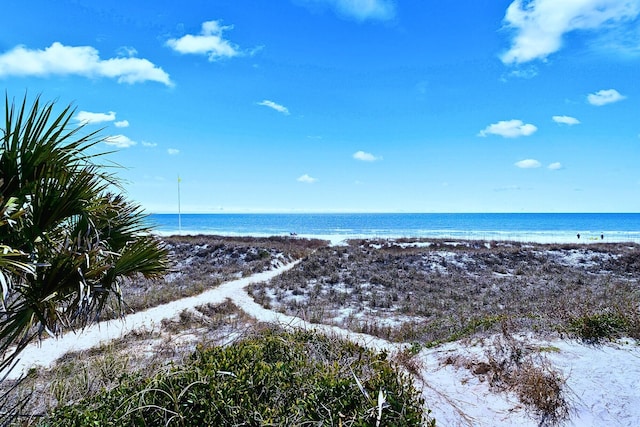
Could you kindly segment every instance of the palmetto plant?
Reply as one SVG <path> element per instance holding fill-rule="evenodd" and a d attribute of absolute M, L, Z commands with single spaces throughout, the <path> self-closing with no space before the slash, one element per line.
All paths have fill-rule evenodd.
<path fill-rule="evenodd" d="M 0 298 L 0 370 L 7 368 L 27 343 L 44 333 L 57 335 L 67 328 L 80 327 L 97 318 L 110 294 L 120 299 L 119 284 L 123 278 L 141 274 L 148 277 L 161 274 L 167 267 L 167 251 L 151 233 L 141 208 L 119 194 L 119 180 L 102 165 L 96 162 L 104 153 L 95 154 L 97 144 L 105 140 L 98 132 L 87 132 L 85 126 L 69 124 L 74 111 L 70 106 L 56 114 L 54 102 L 42 103 L 38 97 L 29 108 L 26 98 L 18 106 L 6 96 L 5 101 L 5 121 L 0 138 L 0 283 L 2 287 Z"/>

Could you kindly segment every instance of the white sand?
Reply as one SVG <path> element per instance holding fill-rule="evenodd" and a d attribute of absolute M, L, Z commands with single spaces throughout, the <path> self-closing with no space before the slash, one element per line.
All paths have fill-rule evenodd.
<path fill-rule="evenodd" d="M 547 360 L 566 378 L 567 398 L 570 404 L 570 420 L 564 425 L 580 427 L 622 426 L 637 427 L 640 422 L 640 346 L 634 341 L 630 340 L 603 346 L 589 346 L 576 341 L 564 340 L 534 341 L 537 346 L 555 346 L 559 351 L 546 353 Z M 480 347 L 461 347 L 459 343 L 451 343 L 438 348 L 422 351 L 419 356 L 423 364 L 422 379 L 418 384 L 423 384 L 423 396 L 433 412 L 439 426 L 496 426 L 538 426 L 540 420 L 519 403 L 515 394 L 491 392 L 487 382 L 482 382 L 467 369 L 441 365 L 440 360 L 448 355 L 478 356 L 484 350 Z"/>
<path fill-rule="evenodd" d="M 550 342 L 535 342 L 541 346 L 554 346 L 560 351 L 548 353 L 548 358 L 556 369 L 560 370 L 567 380 L 568 396 L 572 406 L 569 426 L 624 426 L 635 427 L 640 425 L 640 346 L 633 340 L 599 347 L 588 346 L 574 341 L 558 340 Z M 39 344 L 30 345 L 20 355 L 20 359 L 7 378 L 16 378 L 34 366 L 48 367 L 67 352 L 85 350 L 120 337 L 134 330 L 150 330 L 160 325 L 163 319 L 176 318 L 183 310 L 209 303 L 220 303 L 229 298 L 244 311 L 258 320 L 334 333 L 379 350 L 393 351 L 402 348 L 402 344 L 396 344 L 371 336 L 355 333 L 333 326 L 310 324 L 299 318 L 271 311 L 254 302 L 244 289 L 250 284 L 268 280 L 292 268 L 297 263 L 292 263 L 273 270 L 229 282 L 197 296 L 186 298 L 127 316 L 125 320 L 105 322 L 89 327 L 77 334 L 70 333 L 59 339 L 48 339 Z M 443 365 L 440 360 L 450 354 L 481 356 L 483 348 L 476 346 L 466 347 L 458 343 L 450 343 L 434 349 L 423 350 L 418 356 L 422 366 L 420 377 L 415 382 L 422 387 L 427 407 L 431 409 L 438 426 L 536 426 L 540 423 L 512 394 L 491 392 L 487 383 L 481 381 L 467 370 Z"/>

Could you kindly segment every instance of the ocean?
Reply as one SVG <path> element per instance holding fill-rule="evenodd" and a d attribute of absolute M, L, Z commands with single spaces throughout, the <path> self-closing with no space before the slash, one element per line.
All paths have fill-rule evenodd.
<path fill-rule="evenodd" d="M 227 236 L 277 236 L 294 234 L 301 237 L 317 237 L 337 242 L 351 238 L 368 238 L 375 237 L 388 238 L 411 237 L 514 241 L 548 243 L 631 242 L 640 243 L 640 213 L 418 213 L 391 213 L 297 214 L 217 214 L 151 214 L 148 218 L 158 235 L 187 234 L 211 234 Z"/>

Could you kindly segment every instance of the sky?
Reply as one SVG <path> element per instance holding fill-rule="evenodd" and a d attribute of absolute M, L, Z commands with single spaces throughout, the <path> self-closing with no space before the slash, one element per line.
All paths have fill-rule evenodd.
<path fill-rule="evenodd" d="M 28 0 L 4 4 L 0 22 L 0 81 L 8 96 L 21 102 L 24 97 L 55 101 L 60 110 L 71 103 L 76 108 L 71 124 L 106 136 L 97 149 L 112 152 L 106 158 L 117 165 L 128 197 L 152 213 L 204 212 L 640 212 L 640 0 L 183 0 L 130 1 Z"/>

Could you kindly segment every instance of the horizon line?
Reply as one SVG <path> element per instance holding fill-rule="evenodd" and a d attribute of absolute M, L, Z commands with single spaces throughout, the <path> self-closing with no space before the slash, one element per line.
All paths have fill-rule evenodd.
<path fill-rule="evenodd" d="M 409 215 L 422 214 L 444 214 L 448 215 L 465 214 L 640 214 L 640 212 L 634 211 L 564 211 L 560 212 L 546 211 L 523 211 L 519 212 L 511 211 L 467 211 L 463 212 L 447 211 L 224 211 L 198 212 L 146 212 L 150 215 L 237 215 L 241 214 L 252 215 L 307 215 L 318 215 L 325 214 L 329 215 L 346 214 L 357 214 L 361 215 L 368 214 L 394 214 L 398 215 L 405 214 Z"/>

